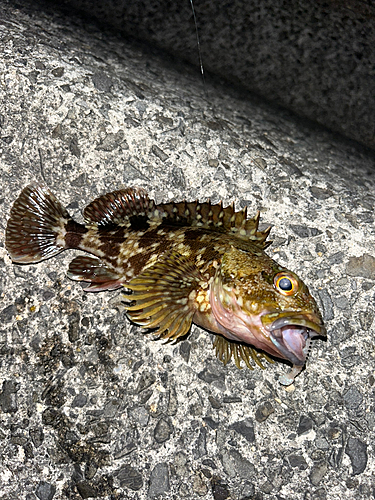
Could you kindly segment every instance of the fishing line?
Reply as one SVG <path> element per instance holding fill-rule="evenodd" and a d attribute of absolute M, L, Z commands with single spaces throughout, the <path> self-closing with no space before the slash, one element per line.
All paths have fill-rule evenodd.
<path fill-rule="evenodd" d="M 206 87 L 204 70 L 202 58 L 201 48 L 197 22 L 193 0 L 189 0 L 190 2 L 191 8 L 192 10 L 195 27 L 195 29 L 197 44 L 199 60 L 200 69 L 202 77 L 203 84 L 204 86 L 204 90 L 206 98 L 208 98 L 207 91 L 207 87 Z"/>

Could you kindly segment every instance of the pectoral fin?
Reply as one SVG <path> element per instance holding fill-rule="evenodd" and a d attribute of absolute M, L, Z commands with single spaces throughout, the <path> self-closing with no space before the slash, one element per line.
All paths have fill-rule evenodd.
<path fill-rule="evenodd" d="M 215 337 L 213 345 L 217 357 L 225 366 L 233 356 L 236 366 L 241 370 L 241 359 L 250 370 L 254 369 L 250 361 L 250 360 L 254 361 L 261 369 L 265 369 L 265 367 L 262 363 L 262 357 L 270 363 L 274 362 L 267 354 L 257 350 L 251 346 L 237 342 L 231 341 L 219 335 Z"/>
<path fill-rule="evenodd" d="M 117 274 L 106 266 L 103 262 L 96 258 L 87 256 L 78 256 L 70 263 L 67 275 L 71 279 L 77 281 L 89 282 L 91 284 L 84 289 L 86 291 L 93 291 L 114 290 L 122 287 L 123 279 Z"/>
<path fill-rule="evenodd" d="M 129 298 L 136 303 L 127 307 L 129 319 L 145 328 L 157 328 L 155 333 L 162 338 L 173 340 L 185 335 L 189 331 L 196 308 L 195 297 L 202 281 L 202 277 L 194 264 L 186 257 L 175 253 L 167 255 L 158 262 L 145 270 L 137 277 L 133 279 L 125 286 L 134 292 Z"/>

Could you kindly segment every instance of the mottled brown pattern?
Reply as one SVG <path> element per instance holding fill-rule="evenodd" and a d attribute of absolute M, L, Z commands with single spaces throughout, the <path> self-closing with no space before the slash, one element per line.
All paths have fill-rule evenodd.
<path fill-rule="evenodd" d="M 134 255 L 128 258 L 129 267 L 134 270 L 134 275 L 137 276 L 146 266 L 150 259 L 154 254 L 154 252 L 148 251 L 146 250 L 141 254 Z M 161 251 L 160 254 L 162 253 Z"/>
<path fill-rule="evenodd" d="M 70 219 L 64 228 L 66 229 L 65 242 L 67 248 L 78 248 L 81 243 L 83 235 L 89 230 L 83 225 L 78 223 L 71 219 Z"/>
<path fill-rule="evenodd" d="M 115 257 L 118 255 L 120 247 L 123 245 L 124 239 L 124 234 L 127 232 L 127 228 L 121 226 L 117 226 L 115 230 L 111 230 L 109 231 L 104 228 L 100 228 L 97 233 L 98 243 L 98 249 L 102 252 L 109 257 Z"/>
<path fill-rule="evenodd" d="M 159 224 L 158 226 L 150 228 L 143 235 L 139 237 L 138 242 L 139 246 L 147 251 L 147 250 L 150 246 L 151 245 L 157 241 L 161 243 L 162 242 L 159 234 L 157 233 L 160 228 Z"/>

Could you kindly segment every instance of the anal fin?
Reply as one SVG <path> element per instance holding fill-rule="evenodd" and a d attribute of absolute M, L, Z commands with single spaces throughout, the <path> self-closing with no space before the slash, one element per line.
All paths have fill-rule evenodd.
<path fill-rule="evenodd" d="M 96 258 L 87 256 L 78 256 L 70 263 L 67 275 L 71 279 L 77 281 L 89 282 L 91 284 L 83 289 L 86 291 L 95 291 L 114 290 L 122 287 L 123 279 L 116 273 L 107 267 L 103 262 Z"/>
<path fill-rule="evenodd" d="M 170 340 L 174 340 L 187 334 L 191 326 L 192 320 L 196 310 L 195 299 L 195 292 L 199 289 L 202 282 L 202 278 L 194 263 L 186 257 L 176 253 L 171 253 L 164 257 L 158 262 L 145 270 L 137 277 L 133 279 L 125 286 L 134 292 L 128 298 L 136 303 L 127 306 L 129 318 L 135 323 L 140 325 L 144 328 L 157 328 L 155 334 Z"/>
<path fill-rule="evenodd" d="M 229 340 L 219 335 L 217 335 L 214 340 L 213 345 L 217 357 L 225 366 L 233 356 L 236 366 L 240 369 L 242 368 L 241 363 L 242 360 L 250 370 L 254 369 L 250 361 L 251 360 L 257 364 L 261 369 L 265 369 L 265 367 L 262 363 L 262 358 L 271 363 L 275 362 L 267 354 L 252 347 L 252 346 Z"/>

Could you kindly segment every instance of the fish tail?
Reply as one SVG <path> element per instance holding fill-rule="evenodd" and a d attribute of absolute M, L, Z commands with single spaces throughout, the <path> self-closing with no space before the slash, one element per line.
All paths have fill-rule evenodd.
<path fill-rule="evenodd" d="M 48 188 L 37 183 L 33 183 L 26 187 L 14 203 L 10 215 L 6 230 L 5 246 L 13 262 L 22 263 L 35 263 L 56 255 L 66 248 L 65 240 L 66 226 L 71 219 L 67 211 Z"/>

